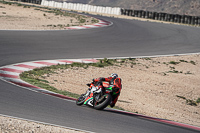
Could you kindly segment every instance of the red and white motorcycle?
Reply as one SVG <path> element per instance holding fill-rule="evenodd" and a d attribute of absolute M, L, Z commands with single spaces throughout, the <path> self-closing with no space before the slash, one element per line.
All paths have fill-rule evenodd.
<path fill-rule="evenodd" d="M 82 104 L 90 106 L 98 110 L 101 110 L 105 108 L 109 105 L 110 105 L 112 98 L 113 90 L 112 92 L 112 87 L 110 87 L 108 83 L 104 82 L 102 82 L 103 87 L 104 85 L 105 90 L 103 90 L 100 88 L 99 87 L 100 84 L 98 83 L 94 83 L 86 84 L 90 87 L 89 88 L 86 92 L 86 93 L 81 95 L 76 101 L 76 104 L 79 105 L 84 105 Z"/>

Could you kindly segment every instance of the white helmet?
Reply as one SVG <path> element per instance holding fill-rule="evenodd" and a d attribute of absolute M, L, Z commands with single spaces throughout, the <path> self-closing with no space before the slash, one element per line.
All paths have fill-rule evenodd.
<path fill-rule="evenodd" d="M 111 76 L 113 78 L 118 78 L 118 74 L 114 73 L 112 73 Z"/>

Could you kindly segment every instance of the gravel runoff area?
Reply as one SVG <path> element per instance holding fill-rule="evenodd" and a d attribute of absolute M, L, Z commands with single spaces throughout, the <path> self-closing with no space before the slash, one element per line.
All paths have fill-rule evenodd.
<path fill-rule="evenodd" d="M 46 124 L 37 123 L 37 122 L 30 121 L 19 119 L 13 118 L 2 116 L 0 116 L 0 133 L 83 133 L 85 132 L 75 130 L 73 129 L 69 129 L 61 127 L 54 126 Z"/>
<path fill-rule="evenodd" d="M 6 4 L 0 3 L 0 29 L 5 30 L 55 30 L 64 30 L 66 26 L 67 27 L 72 26 L 76 26 L 89 25 L 94 23 L 98 21 L 92 17 L 88 17 L 80 15 L 73 13 L 69 13 L 61 14 L 61 12 L 43 8 L 37 8 L 39 7 L 43 7 L 39 5 L 34 5 L 38 7 L 26 6 L 25 6 L 21 4 L 26 4 L 33 5 L 33 4 L 18 2 L 18 4 Z M 55 11 L 54 12 L 54 13 L 51 12 Z"/>
<path fill-rule="evenodd" d="M 89 67 L 88 69 L 76 68 L 58 71 L 59 74 L 51 75 L 46 75 L 45 80 L 48 80 L 52 86 L 54 86 L 58 89 L 66 90 L 72 92 L 80 94 L 86 91 L 87 87 L 83 88 L 81 87 L 92 80 L 92 78 L 99 77 L 106 77 L 113 72 L 118 73 L 122 79 L 123 87 L 118 103 L 116 105 L 130 111 L 150 116 L 172 120 L 193 125 L 200 126 L 200 105 L 194 106 L 188 105 L 190 104 L 185 102 L 190 100 L 195 101 L 200 97 L 200 57 L 199 53 L 194 55 L 166 57 L 138 59 L 133 63 L 128 62 L 120 67 L 116 66 L 112 66 L 104 68 L 97 68 Z M 71 18 L 63 18 L 63 17 L 50 14 L 34 9 L 21 6 L 7 5 L 0 3 L 0 29 L 60 29 L 59 24 L 63 25 L 70 24 L 70 26 L 78 22 Z M 40 133 L 53 132 L 77 132 L 72 130 L 23 120 L 2 116 L 0 116 L 0 132 L 28 132 Z M 81 84 L 74 85 L 78 80 Z M 57 25 L 52 27 L 46 25 Z M 74 88 L 71 90 L 68 88 Z"/>

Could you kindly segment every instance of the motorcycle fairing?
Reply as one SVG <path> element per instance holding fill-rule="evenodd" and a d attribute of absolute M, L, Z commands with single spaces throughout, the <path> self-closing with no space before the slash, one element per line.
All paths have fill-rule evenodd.
<path fill-rule="evenodd" d="M 84 103 L 85 105 L 88 104 L 88 105 L 93 106 L 92 101 L 93 103 L 93 93 L 91 93 L 86 99 Z"/>

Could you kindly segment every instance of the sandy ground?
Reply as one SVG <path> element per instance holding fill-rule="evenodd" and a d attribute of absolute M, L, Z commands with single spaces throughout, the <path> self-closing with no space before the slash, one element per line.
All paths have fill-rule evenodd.
<path fill-rule="evenodd" d="M 36 8 L 38 7 L 22 6 L 24 5 L 19 6 L 19 4 L 14 4 L 10 5 L 8 4 L 4 4 L 0 3 L 0 29 L 5 29 L 18 30 L 16 29 L 25 30 L 58 30 L 65 29 L 65 27 L 70 26 L 87 25 L 92 24 L 92 22 L 93 18 L 87 17 L 81 17 L 82 21 L 84 18 L 85 22 L 80 22 L 77 18 L 81 15 L 75 14 L 74 13 L 74 17 L 67 16 L 55 15 L 55 13 L 43 12 L 46 11 L 51 11 L 47 9 Z"/>
<path fill-rule="evenodd" d="M 72 130 L 64 128 L 53 126 L 48 125 L 34 122 L 23 120 L 12 118 L 1 116 L 0 117 L 0 133 L 82 133 L 84 132 Z"/>
<path fill-rule="evenodd" d="M 58 89 L 65 90 L 75 93 L 80 94 L 84 93 L 87 89 L 86 83 L 90 83 L 93 78 L 102 77 L 108 77 L 112 73 L 117 73 L 122 78 L 122 82 L 123 86 L 122 91 L 116 106 L 122 107 L 126 110 L 150 116 L 167 119 L 179 122 L 193 125 L 200 126 L 200 103 L 196 106 L 192 106 L 187 104 L 185 99 L 176 96 L 181 96 L 191 100 L 196 101 L 200 96 L 200 54 L 194 55 L 165 57 L 138 59 L 132 62 L 128 61 L 121 66 L 111 66 L 103 68 L 90 67 L 86 69 L 82 68 L 75 68 L 63 70 L 58 70 L 56 74 L 44 75 L 44 79 L 50 82 L 50 85 Z M 178 62 L 178 64 L 173 64 L 173 62 Z"/>
<path fill-rule="evenodd" d="M 87 88 L 84 84 L 91 82 L 91 79 L 98 77 L 108 77 L 112 72 L 118 73 L 122 80 L 123 87 L 120 98 L 116 105 L 125 109 L 126 110 L 150 116 L 157 117 L 194 125 L 200 126 L 200 105 L 196 106 L 192 106 L 187 104 L 185 99 L 180 98 L 176 96 L 181 96 L 194 101 L 200 98 L 200 55 L 189 55 L 187 56 L 161 57 L 155 58 L 138 59 L 134 62 L 128 62 L 120 67 L 116 66 L 112 66 L 104 68 L 99 68 L 89 67 L 88 69 L 78 68 L 63 70 L 59 70 L 57 74 L 45 76 L 45 80 L 49 80 L 50 84 L 58 89 L 66 90 L 72 92 L 80 94 L 85 92 Z M 65 29 L 58 25 L 75 25 L 79 23 L 74 18 L 68 17 L 63 17 L 37 10 L 34 8 L 29 8 L 22 6 L 7 5 L 0 3 L 0 29 L 20 29 L 27 30 L 31 29 L 35 30 L 58 29 Z M 39 133 L 48 132 L 73 132 L 73 131 L 62 128 L 55 127 L 11 118 L 4 117 L 0 117 L 0 132 L 41 132 Z M 91 18 L 87 18 L 87 22 L 82 25 L 91 23 Z M 176 65 L 168 63 L 172 61 L 180 62 Z"/>

